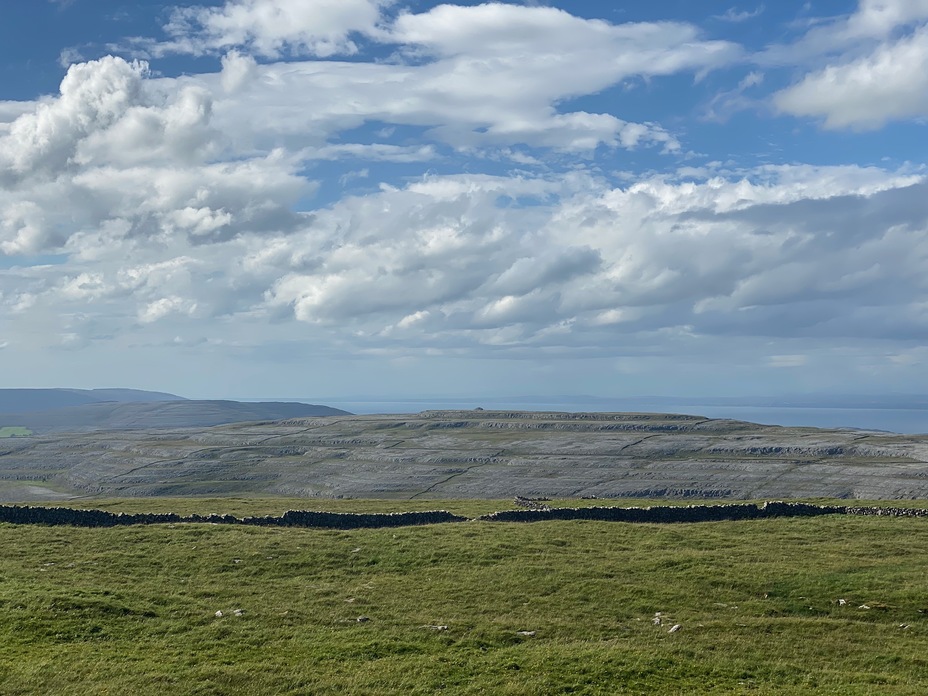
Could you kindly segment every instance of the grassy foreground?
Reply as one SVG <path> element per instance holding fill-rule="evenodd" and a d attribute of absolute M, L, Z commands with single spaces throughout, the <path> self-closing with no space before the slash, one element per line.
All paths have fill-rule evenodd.
<path fill-rule="evenodd" d="M 387 530 L 334 531 L 205 525 L 78 529 L 0 525 L 0 694 L 372 694 L 747 693 L 920 694 L 928 692 L 928 525 L 925 519 L 825 517 L 659 526 L 575 521 L 526 524 L 473 522 Z M 109 502 L 110 509 L 153 509 L 153 501 Z M 185 511 L 242 513 L 248 506 L 206 509 L 192 501 Z M 380 504 L 351 501 L 343 509 L 383 509 Z M 415 506 L 390 505 L 390 509 L 455 507 L 417 501 Z M 281 511 L 254 503 L 250 513 Z M 484 503 L 457 504 L 478 511 Z"/>

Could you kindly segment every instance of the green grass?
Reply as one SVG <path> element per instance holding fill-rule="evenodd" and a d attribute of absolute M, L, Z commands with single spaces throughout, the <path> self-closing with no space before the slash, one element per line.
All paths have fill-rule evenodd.
<path fill-rule="evenodd" d="M 6 426 L 4 427 L 0 427 L 0 438 L 21 437 L 31 436 L 33 433 L 30 429 L 18 426 Z"/>
<path fill-rule="evenodd" d="M 920 694 L 928 692 L 928 519 L 834 517 L 660 526 L 575 521 L 515 524 L 477 522 L 382 530 L 331 531 L 210 525 L 188 525 L 87 529 L 0 525 L 0 694 L 390 694 L 735 693 Z M 445 508 L 467 514 L 508 506 L 498 502 L 397 502 L 246 500 L 166 502 L 171 511 L 265 514 L 293 507 L 352 511 Z M 86 506 L 155 511 L 162 501 L 90 501 Z M 661 611 L 662 626 L 651 621 Z"/>

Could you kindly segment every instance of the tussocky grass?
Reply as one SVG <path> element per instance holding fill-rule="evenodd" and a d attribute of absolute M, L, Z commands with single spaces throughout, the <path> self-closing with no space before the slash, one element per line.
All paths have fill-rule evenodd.
<path fill-rule="evenodd" d="M 370 694 L 749 693 L 918 694 L 928 692 L 928 519 L 828 517 L 664 525 L 593 522 L 469 523 L 390 529 L 341 531 L 187 524 L 96 529 L 0 525 L 0 694 L 157 694 Z M 477 503 L 419 501 L 384 504 L 329 500 L 315 508 L 360 511 L 446 508 L 464 514 L 486 511 Z M 189 501 L 178 512 L 278 513 L 295 501 Z M 156 501 L 93 501 L 93 507 L 156 512 Z"/>

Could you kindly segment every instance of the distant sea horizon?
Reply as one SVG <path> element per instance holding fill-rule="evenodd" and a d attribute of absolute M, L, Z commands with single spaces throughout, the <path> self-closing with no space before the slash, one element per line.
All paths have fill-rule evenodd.
<path fill-rule="evenodd" d="M 836 405 L 844 399 L 836 397 L 822 400 L 822 405 L 815 405 L 812 397 L 759 399 L 753 404 L 747 399 L 712 398 L 703 400 L 692 398 L 652 397 L 611 399 L 596 397 L 578 397 L 446 398 L 410 398 L 406 399 L 346 398 L 275 399 L 281 401 L 299 401 L 322 404 L 361 415 L 415 413 L 428 410 L 468 410 L 472 409 L 574 412 L 637 412 L 689 414 L 711 418 L 726 418 L 770 425 L 871 430 L 908 434 L 928 434 L 928 403 L 923 403 L 921 397 L 907 396 L 903 397 L 863 397 L 845 401 L 846 406 Z"/>

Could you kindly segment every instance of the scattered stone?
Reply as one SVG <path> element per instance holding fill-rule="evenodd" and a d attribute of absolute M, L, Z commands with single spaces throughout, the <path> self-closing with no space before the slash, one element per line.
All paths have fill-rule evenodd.
<path fill-rule="evenodd" d="M 837 602 L 839 606 L 845 606 L 847 603 L 848 602 L 844 599 L 838 599 Z"/>
<path fill-rule="evenodd" d="M 233 609 L 233 614 L 238 617 L 239 617 L 243 616 L 244 612 L 242 609 L 235 609 L 234 611 Z"/>
<path fill-rule="evenodd" d="M 520 631 L 517 631 L 517 635 L 528 637 L 533 637 L 536 635 L 536 631 L 533 631 L 524 630 Z"/>
<path fill-rule="evenodd" d="M 680 630 L 682 625 L 678 624 L 674 624 L 668 631 L 668 633 L 674 633 Z"/>
<path fill-rule="evenodd" d="M 371 620 L 370 617 L 364 616 L 360 616 L 355 620 L 359 623 L 369 622 Z"/>
<path fill-rule="evenodd" d="M 858 608 L 862 610 L 868 610 L 872 608 L 870 606 L 866 604 L 863 604 L 858 607 Z"/>
<path fill-rule="evenodd" d="M 448 626 L 446 625 L 426 625 L 422 627 L 425 628 L 437 631 L 444 631 L 448 630 Z"/>
<path fill-rule="evenodd" d="M 899 624 L 899 628 L 905 630 L 907 630 L 911 627 L 907 624 L 903 623 L 901 624 Z"/>
<path fill-rule="evenodd" d="M 535 499 L 522 496 L 515 496 L 514 501 L 514 505 L 531 510 L 546 511 L 550 511 L 550 507 L 544 503 L 550 499 L 542 498 Z"/>
<path fill-rule="evenodd" d="M 224 614 L 223 613 L 221 610 L 217 610 L 214 615 L 215 615 L 216 618 L 222 618 Z"/>
<path fill-rule="evenodd" d="M 361 547 L 357 547 L 352 550 L 351 553 L 357 553 L 361 551 Z"/>
<path fill-rule="evenodd" d="M 357 600 L 353 597 L 349 598 L 348 597 L 345 601 L 348 603 L 353 603 Z"/>
<path fill-rule="evenodd" d="M 661 612 L 656 612 L 653 618 L 652 619 L 652 624 L 658 626 L 662 625 L 662 620 L 661 616 L 662 616 Z"/>
<path fill-rule="evenodd" d="M 240 559 L 233 559 L 233 563 L 235 564 L 239 564 L 243 561 Z"/>

